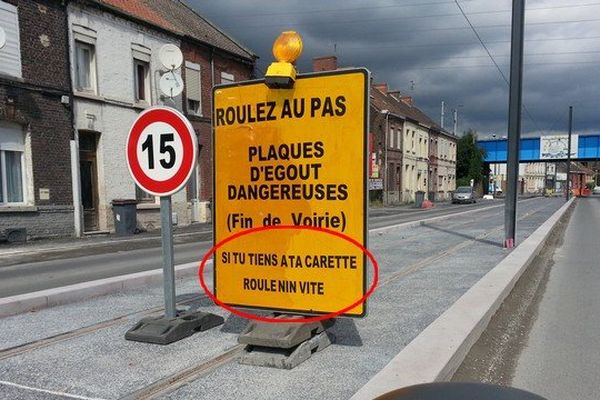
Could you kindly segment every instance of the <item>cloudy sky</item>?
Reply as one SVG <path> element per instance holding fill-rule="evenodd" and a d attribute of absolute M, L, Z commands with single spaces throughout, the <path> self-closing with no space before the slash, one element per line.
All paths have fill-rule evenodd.
<path fill-rule="evenodd" d="M 365 66 L 371 71 L 376 82 L 387 82 L 390 87 L 414 97 L 416 104 L 433 118 L 439 121 L 441 100 L 446 102 L 446 127 L 452 127 L 451 109 L 459 108 L 459 133 L 469 128 L 476 129 L 482 137 L 492 134 L 505 135 L 507 124 L 508 85 L 480 43 L 454 0 L 276 0 L 187 0 L 193 7 L 260 56 L 258 67 L 263 73 L 272 59 L 271 48 L 273 40 L 284 30 L 297 30 L 304 38 L 304 52 L 298 63 L 299 72 L 310 72 L 312 57 L 335 54 L 340 66 Z M 586 0 L 529 0 L 526 7 L 525 36 L 523 134 L 566 132 L 568 105 L 574 105 L 574 133 L 597 133 L 600 127 L 600 1 Z M 459 0 L 459 3 L 508 80 L 509 76 L 511 0 Z"/>

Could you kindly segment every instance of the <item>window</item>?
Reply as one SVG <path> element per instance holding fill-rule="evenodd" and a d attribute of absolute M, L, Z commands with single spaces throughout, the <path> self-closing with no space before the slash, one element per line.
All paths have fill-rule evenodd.
<path fill-rule="evenodd" d="M 150 104 L 150 95 L 149 62 L 134 58 L 135 101 L 138 102 L 142 102 Z"/>
<path fill-rule="evenodd" d="M 136 193 L 136 200 L 137 200 L 141 202 L 155 202 L 155 196 L 152 195 L 146 192 L 142 189 L 135 185 Z"/>
<path fill-rule="evenodd" d="M 234 76 L 235 75 L 225 72 L 221 72 L 221 83 L 225 84 L 226 83 L 232 83 L 235 81 Z"/>
<path fill-rule="evenodd" d="M 21 67 L 21 58 L 19 32 L 18 14 L 17 7 L 7 3 L 0 1 L 0 29 L 5 36 L 5 43 L 4 47 L 0 49 L 0 74 L 4 74 L 20 78 L 22 76 Z"/>
<path fill-rule="evenodd" d="M 393 148 L 394 146 L 394 128 L 391 128 L 389 134 L 389 142 L 388 146 L 389 148 Z"/>
<path fill-rule="evenodd" d="M 25 175 L 24 138 L 21 127 L 15 124 L 0 124 L 0 205 L 20 204 L 25 203 Z"/>
<path fill-rule="evenodd" d="M 186 61 L 185 66 L 186 92 L 188 113 L 195 115 L 202 115 L 201 104 L 201 74 L 200 65 Z"/>
<path fill-rule="evenodd" d="M 399 129 L 397 130 L 396 143 L 396 147 L 397 149 L 401 149 L 401 136 L 402 132 L 401 129 Z"/>
<path fill-rule="evenodd" d="M 96 93 L 96 89 L 95 54 L 95 46 L 89 43 L 85 43 L 75 39 L 75 78 L 76 90 Z"/>

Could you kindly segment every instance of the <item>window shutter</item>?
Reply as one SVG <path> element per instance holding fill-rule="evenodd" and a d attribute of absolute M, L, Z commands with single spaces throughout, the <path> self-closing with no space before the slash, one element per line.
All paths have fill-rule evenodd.
<path fill-rule="evenodd" d="M 0 51 L 0 72 L 11 76 L 20 77 L 22 76 L 21 67 L 19 28 L 17 11 L 16 7 L 2 1 L 0 1 L 0 28 L 2 28 L 6 36 L 6 42 L 4 47 Z"/>
<path fill-rule="evenodd" d="M 201 100 L 201 89 L 200 70 L 186 65 L 186 87 L 187 99 L 200 102 Z"/>

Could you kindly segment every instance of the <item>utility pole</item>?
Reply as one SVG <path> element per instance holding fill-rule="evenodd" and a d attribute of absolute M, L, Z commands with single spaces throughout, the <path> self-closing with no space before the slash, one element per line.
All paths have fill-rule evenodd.
<path fill-rule="evenodd" d="M 443 100 L 441 102 L 441 123 L 440 125 L 442 129 L 444 128 L 445 110 L 445 104 Z"/>
<path fill-rule="evenodd" d="M 389 110 L 381 110 L 380 112 L 385 115 L 385 121 L 384 146 L 384 194 L 383 192 L 384 198 L 384 206 L 388 206 L 388 164 L 387 159 L 388 147 L 389 125 L 389 114 L 390 114 Z"/>
<path fill-rule="evenodd" d="M 522 92 L 523 48 L 524 18 L 524 6 L 525 0 L 513 0 L 512 5 L 511 51 L 509 95 L 508 147 L 507 174 L 507 191 L 505 201 L 505 233 L 504 248 L 511 248 L 515 247 L 516 231 L 517 196 L 519 161 L 519 155 L 521 124 Z"/>
<path fill-rule="evenodd" d="M 571 160 L 571 146 L 572 126 L 573 110 L 573 106 L 569 106 L 569 113 L 568 132 L 568 136 L 567 165 L 567 169 L 566 192 L 566 201 L 568 201 L 570 197 L 570 184 L 571 176 L 570 178 Z"/>
<path fill-rule="evenodd" d="M 453 133 L 456 137 L 457 131 L 457 111 L 456 107 L 453 111 Z"/>

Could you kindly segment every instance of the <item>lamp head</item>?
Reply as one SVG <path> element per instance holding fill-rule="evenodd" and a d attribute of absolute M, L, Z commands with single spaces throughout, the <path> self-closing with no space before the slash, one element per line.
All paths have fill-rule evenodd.
<path fill-rule="evenodd" d="M 282 33 L 274 42 L 272 51 L 274 56 L 277 61 L 272 63 L 269 67 L 265 76 L 265 83 L 270 89 L 284 88 L 288 89 L 293 87 L 296 76 L 296 70 L 293 64 L 301 55 L 303 48 L 303 43 L 300 35 L 294 31 L 287 31 Z"/>

